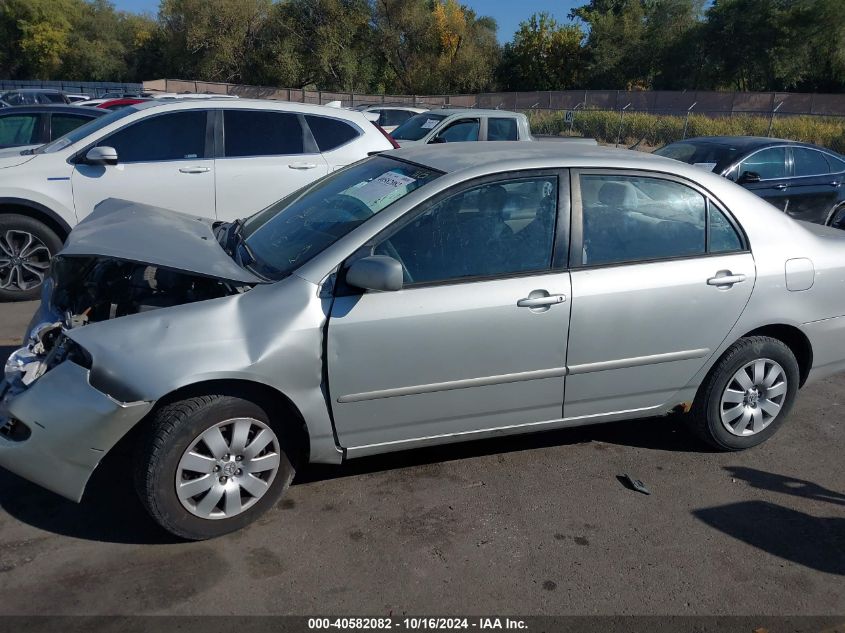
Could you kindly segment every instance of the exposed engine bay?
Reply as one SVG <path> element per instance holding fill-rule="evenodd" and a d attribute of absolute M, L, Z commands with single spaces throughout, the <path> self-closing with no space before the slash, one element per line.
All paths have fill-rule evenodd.
<path fill-rule="evenodd" d="M 103 257 L 58 257 L 54 258 L 51 277 L 52 293 L 50 304 L 51 309 L 62 316 L 63 325 L 67 328 L 157 309 L 237 294 L 249 290 L 250 285 L 237 285 L 214 278 L 158 267 L 153 265 Z"/>
<path fill-rule="evenodd" d="M 138 313 L 242 293 L 252 288 L 249 284 L 229 282 L 215 278 L 111 257 L 93 256 L 59 256 L 53 258 L 50 278 L 45 283 L 40 314 L 50 318 L 33 326 L 24 345 L 6 360 L 4 375 L 6 383 L 14 392 L 24 389 L 53 367 L 66 360 L 71 360 L 84 367 L 91 368 L 91 360 L 87 353 L 63 333 L 68 330 L 89 324 Z"/>

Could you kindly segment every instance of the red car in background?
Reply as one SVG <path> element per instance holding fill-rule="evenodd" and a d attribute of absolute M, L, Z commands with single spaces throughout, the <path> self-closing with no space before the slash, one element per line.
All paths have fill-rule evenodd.
<path fill-rule="evenodd" d="M 117 110 L 132 105 L 144 102 L 150 100 L 145 98 L 118 98 L 114 99 L 111 99 L 98 104 L 93 107 L 110 110 Z"/>

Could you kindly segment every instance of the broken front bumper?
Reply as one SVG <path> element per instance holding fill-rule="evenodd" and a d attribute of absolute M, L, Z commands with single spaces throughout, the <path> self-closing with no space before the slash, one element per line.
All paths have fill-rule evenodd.
<path fill-rule="evenodd" d="M 67 360 L 51 369 L 26 389 L 16 392 L 5 382 L 0 382 L 0 466 L 65 497 L 78 502 L 92 473 L 103 457 L 152 407 L 152 402 L 121 403 L 92 387 L 88 379 L 89 370 Z"/>

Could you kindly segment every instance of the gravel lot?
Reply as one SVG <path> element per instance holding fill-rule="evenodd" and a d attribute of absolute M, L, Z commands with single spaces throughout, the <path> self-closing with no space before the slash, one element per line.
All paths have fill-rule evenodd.
<path fill-rule="evenodd" d="M 0 470 L 0 614 L 403 614 L 753 614 L 832 615 L 845 613 L 845 475 L 843 469 L 845 378 L 839 376 L 802 390 L 789 423 L 765 446 L 740 454 L 711 454 L 690 439 L 674 419 L 654 419 L 463 444 L 353 461 L 341 467 L 312 467 L 301 473 L 285 499 L 255 526 L 209 543 L 178 543 L 156 528 L 135 500 L 118 454 L 98 468 L 83 504 L 69 502 Z M 0 352 L 4 357 L 18 340 L 35 304 L 0 305 Z M 645 482 L 654 493 L 649 497 L 626 489 L 616 477 L 627 471 Z"/>

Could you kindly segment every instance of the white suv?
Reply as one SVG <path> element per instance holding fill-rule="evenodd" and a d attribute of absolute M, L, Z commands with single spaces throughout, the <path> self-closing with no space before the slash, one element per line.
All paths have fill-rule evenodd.
<path fill-rule="evenodd" d="M 0 152 L 0 301 L 36 298 L 52 257 L 74 225 L 106 198 L 121 198 L 226 221 L 252 214 L 331 171 L 394 146 L 388 137 L 361 113 L 327 107 L 267 101 L 206 99 L 177 101 L 151 101 L 117 110 L 34 150 Z"/>

